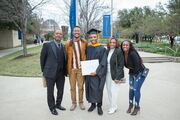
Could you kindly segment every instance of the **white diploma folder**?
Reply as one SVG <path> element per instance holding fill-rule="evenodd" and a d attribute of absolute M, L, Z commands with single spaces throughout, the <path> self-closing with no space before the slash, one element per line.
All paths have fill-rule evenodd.
<path fill-rule="evenodd" d="M 81 61 L 81 62 L 82 76 L 89 75 L 91 74 L 89 73 L 96 72 L 96 70 L 99 65 L 99 60 L 97 59 L 93 59 L 95 60 L 91 60 Z"/>

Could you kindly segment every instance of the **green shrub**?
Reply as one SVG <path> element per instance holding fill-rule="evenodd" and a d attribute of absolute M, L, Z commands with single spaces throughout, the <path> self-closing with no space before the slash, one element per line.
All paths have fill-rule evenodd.
<path fill-rule="evenodd" d="M 166 49 L 166 55 L 173 56 L 174 56 L 174 52 L 168 49 L 165 48 L 170 47 L 169 46 L 169 44 L 163 43 L 152 43 L 146 42 L 142 42 L 134 45 L 135 47 L 136 48 L 140 48 L 144 50 L 142 51 L 148 52 L 161 54 L 165 54 L 165 49 Z M 177 52 L 176 56 L 180 56 L 180 48 Z M 175 50 L 175 46 L 174 48 L 171 49 Z"/>

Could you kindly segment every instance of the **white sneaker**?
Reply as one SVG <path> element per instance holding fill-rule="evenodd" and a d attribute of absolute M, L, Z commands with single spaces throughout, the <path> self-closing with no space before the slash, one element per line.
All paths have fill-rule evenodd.
<path fill-rule="evenodd" d="M 117 108 L 111 108 L 108 110 L 108 114 L 112 114 L 116 112 L 117 110 Z"/>

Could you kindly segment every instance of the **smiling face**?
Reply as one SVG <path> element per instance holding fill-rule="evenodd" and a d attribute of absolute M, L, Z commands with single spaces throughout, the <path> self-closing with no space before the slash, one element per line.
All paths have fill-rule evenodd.
<path fill-rule="evenodd" d="M 130 48 L 130 43 L 128 41 L 124 41 L 122 44 L 122 48 L 124 52 L 128 52 Z"/>
<path fill-rule="evenodd" d="M 116 48 L 117 44 L 117 41 L 115 39 L 111 39 L 109 43 L 109 48 L 111 49 Z"/>
<path fill-rule="evenodd" d="M 89 37 L 92 44 L 96 44 L 98 39 L 98 38 L 97 34 L 90 34 Z"/>
<path fill-rule="evenodd" d="M 63 36 L 63 34 L 61 30 L 56 30 L 58 31 L 55 31 L 54 35 L 54 39 L 58 42 L 60 42 L 62 40 Z"/>
<path fill-rule="evenodd" d="M 81 31 L 79 27 L 75 27 L 73 31 L 74 38 L 76 39 L 80 38 L 80 35 Z"/>

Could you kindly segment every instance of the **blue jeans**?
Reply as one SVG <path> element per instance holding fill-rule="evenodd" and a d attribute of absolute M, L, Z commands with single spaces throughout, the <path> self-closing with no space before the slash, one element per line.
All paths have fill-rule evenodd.
<path fill-rule="evenodd" d="M 129 75 L 129 104 L 132 105 L 133 105 L 133 101 L 135 98 L 135 106 L 138 107 L 139 107 L 139 105 L 141 94 L 140 89 L 141 91 L 141 87 L 146 77 L 142 76 L 142 75 L 141 71 L 139 74 L 135 76 L 136 75 Z"/>

